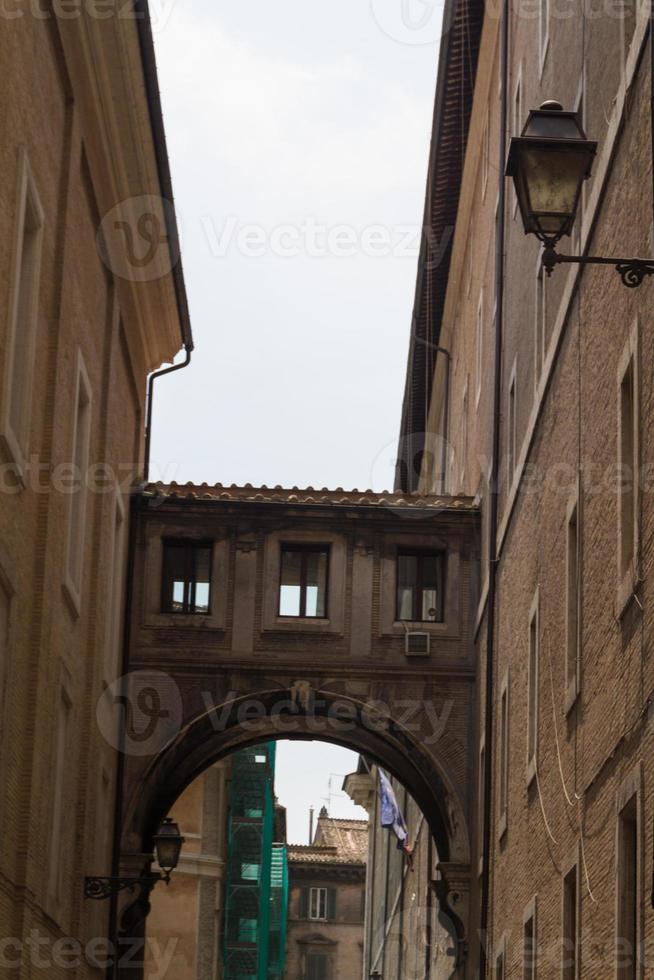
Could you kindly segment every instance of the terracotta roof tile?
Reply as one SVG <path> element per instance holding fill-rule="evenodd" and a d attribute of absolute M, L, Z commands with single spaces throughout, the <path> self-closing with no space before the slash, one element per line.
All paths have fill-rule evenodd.
<path fill-rule="evenodd" d="M 339 819 L 320 816 L 318 823 L 313 845 L 301 845 L 291 844 L 288 848 L 288 858 L 291 863 L 339 864 L 354 864 L 365 865 L 367 860 L 368 846 L 368 821 Z"/>
<path fill-rule="evenodd" d="M 185 484 L 159 482 L 147 485 L 143 493 L 173 499 L 214 500 L 257 503 L 261 502 L 287 504 L 346 506 L 351 505 L 385 506 L 404 509 L 426 509 L 456 511 L 472 511 L 477 510 L 473 498 L 432 495 L 422 495 L 417 493 L 375 492 L 369 489 L 363 491 L 356 489 L 347 491 L 342 488 L 317 490 L 312 487 L 301 489 L 297 487 L 285 488 L 278 486 L 274 488 L 232 485 L 228 487 L 218 483 L 211 486 L 206 483 L 197 485 L 190 482 Z"/>

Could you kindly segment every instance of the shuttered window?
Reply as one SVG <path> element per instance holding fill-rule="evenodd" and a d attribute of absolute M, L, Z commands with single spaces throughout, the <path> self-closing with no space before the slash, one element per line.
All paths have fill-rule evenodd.
<path fill-rule="evenodd" d="M 300 918 L 318 921 L 334 921 L 336 917 L 336 889 L 324 887 L 311 887 L 303 889 L 300 898 Z"/>
<path fill-rule="evenodd" d="M 309 953 L 307 957 L 307 975 L 306 980 L 330 980 L 329 975 L 329 959 L 327 954 L 321 953 Z"/>

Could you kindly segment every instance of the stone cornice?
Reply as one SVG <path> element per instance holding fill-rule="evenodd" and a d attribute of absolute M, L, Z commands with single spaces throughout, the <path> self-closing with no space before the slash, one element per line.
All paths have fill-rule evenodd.
<path fill-rule="evenodd" d="M 156 202 L 163 197 L 159 176 L 152 123 L 139 41 L 138 22 L 133 15 L 127 15 L 124 0 L 114 0 L 112 16 L 100 19 L 82 11 L 78 17 L 58 20 L 58 27 L 78 113 L 80 129 L 101 219 L 115 208 L 113 219 L 135 225 L 138 198 L 152 195 Z M 168 246 L 160 247 L 155 260 L 157 276 L 148 281 L 137 282 L 115 276 L 117 292 L 132 356 L 139 367 L 138 374 L 152 370 L 172 358 L 182 345 L 182 332 Z M 117 270 L 125 266 L 126 254 L 117 256 L 116 239 L 108 245 L 111 266 Z M 162 204 L 160 218 L 164 227 L 164 210 Z"/>

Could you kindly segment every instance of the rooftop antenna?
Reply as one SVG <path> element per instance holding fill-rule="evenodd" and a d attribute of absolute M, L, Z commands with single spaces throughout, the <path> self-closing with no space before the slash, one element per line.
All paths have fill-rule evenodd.
<path fill-rule="evenodd" d="M 309 811 L 309 840 L 308 842 L 310 846 L 313 842 L 313 838 L 314 816 L 314 809 L 312 806 Z"/>

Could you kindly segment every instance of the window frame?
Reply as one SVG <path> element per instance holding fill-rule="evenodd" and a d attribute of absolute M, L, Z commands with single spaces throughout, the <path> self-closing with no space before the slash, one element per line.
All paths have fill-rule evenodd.
<path fill-rule="evenodd" d="M 327 980 L 331 980 L 331 968 L 332 964 L 330 954 L 326 952 L 320 951 L 314 949 L 307 952 L 306 957 L 306 976 L 307 980 L 311 980 L 310 961 L 312 957 L 320 958 L 324 961 L 325 969 L 324 975 Z"/>
<path fill-rule="evenodd" d="M 445 579 L 447 566 L 445 551 L 439 549 L 415 548 L 399 545 L 397 548 L 395 566 L 395 622 L 402 624 L 415 623 L 436 625 L 445 623 L 445 601 L 446 583 Z M 407 619 L 400 618 L 399 587 L 399 561 L 400 557 L 413 557 L 418 558 L 416 582 L 412 612 L 419 612 L 422 607 L 423 582 L 422 563 L 420 559 L 436 557 L 441 565 L 441 590 L 437 598 L 438 604 L 436 619 L 411 618 Z"/>
<path fill-rule="evenodd" d="M 199 539 L 168 536 L 163 535 L 162 543 L 161 599 L 160 603 L 161 613 L 165 615 L 198 617 L 199 616 L 210 617 L 212 613 L 213 586 L 214 541 L 210 539 Z M 183 609 L 174 609 L 168 606 L 167 597 L 169 581 L 166 566 L 166 552 L 168 547 L 186 551 L 185 560 L 185 595 L 183 603 Z M 209 550 L 209 590 L 208 607 L 206 611 L 192 608 L 195 604 L 196 570 L 197 566 L 194 553 L 201 550 Z M 193 603 L 187 595 L 187 590 L 190 586 L 193 591 Z M 189 559 L 193 555 L 193 568 L 189 578 Z"/>
<path fill-rule="evenodd" d="M 536 980 L 537 974 L 538 948 L 537 930 L 538 928 L 537 905 L 537 896 L 534 896 L 526 907 L 523 913 L 523 930 L 522 937 L 523 963 L 522 968 L 523 980 Z M 527 927 L 531 923 L 532 954 L 531 959 L 531 964 L 527 963 Z"/>
<path fill-rule="evenodd" d="M 497 980 L 506 980 L 507 958 L 507 938 L 505 933 L 500 940 L 494 956 L 494 975 Z"/>
<path fill-rule="evenodd" d="M 530 785 L 536 777 L 538 764 L 539 720 L 540 641 L 540 595 L 537 587 L 532 603 L 529 615 L 528 636 L 528 675 L 527 698 L 527 749 L 526 772 L 527 785 Z"/>
<path fill-rule="evenodd" d="M 60 681 L 56 688 L 55 735 L 53 740 L 54 762 L 52 769 L 52 792 L 51 799 L 47 879 L 47 901 L 50 912 L 58 923 L 63 924 L 61 920 L 67 835 L 64 808 L 70 761 L 68 757 L 72 732 L 74 725 L 74 705 L 72 689 L 72 680 L 67 670 L 62 665 Z"/>
<path fill-rule="evenodd" d="M 28 393 L 32 391 L 39 313 L 39 298 L 42 263 L 45 216 L 30 164 L 25 146 L 19 148 L 16 200 L 15 233 L 10 288 L 10 304 L 7 327 L 0 427 L 3 442 L 16 467 L 20 487 L 25 487 L 25 469 L 29 446 L 29 437 L 33 403 Z M 35 242 L 29 294 L 25 299 L 28 304 L 24 351 L 25 371 L 22 383 L 25 393 L 21 409 L 20 431 L 15 432 L 12 423 L 15 392 L 16 340 L 24 275 L 23 260 L 29 211 L 34 224 Z"/>
<path fill-rule="evenodd" d="M 74 391 L 71 465 L 79 469 L 79 474 L 74 473 L 74 480 L 79 476 L 80 484 L 76 490 L 71 490 L 68 506 L 64 590 L 71 604 L 74 616 L 79 616 L 81 611 L 86 537 L 88 490 L 87 481 L 93 433 L 93 395 L 90 381 L 81 351 L 78 349 Z"/>
<path fill-rule="evenodd" d="M 639 368 L 639 344 L 638 340 L 639 322 L 637 317 L 618 363 L 617 380 L 617 411 L 618 417 L 617 440 L 618 485 L 617 490 L 617 567 L 618 585 L 617 616 L 622 616 L 633 595 L 640 578 L 640 377 Z M 624 398 L 626 378 L 629 374 L 631 378 L 630 408 L 629 419 L 626 418 Z M 626 493 L 622 477 L 624 465 L 630 466 L 632 475 L 629 497 Z M 630 436 L 629 459 L 626 461 L 625 424 L 628 420 L 629 424 L 628 436 Z M 625 524 L 626 508 L 630 500 L 629 512 L 630 541 L 626 539 Z"/>
<path fill-rule="evenodd" d="M 622 835 L 623 824 L 626 820 L 625 812 L 633 807 L 633 818 L 628 820 L 635 826 L 635 849 L 636 875 L 634 885 L 635 892 L 633 913 L 636 938 L 636 948 L 639 952 L 631 976 L 641 980 L 644 975 L 644 965 L 642 952 L 645 933 L 645 926 L 643 916 L 643 892 L 645 877 L 643 864 L 645 855 L 643 797 L 643 770 L 642 763 L 638 763 L 622 783 L 616 794 L 616 823 L 615 836 L 616 860 L 615 923 L 615 935 L 616 941 L 622 930 L 621 919 L 622 911 L 620 905 L 622 870 L 622 859 L 624 855 L 624 841 Z M 624 980 L 630 974 L 619 969 L 617 943 L 616 952 L 615 972 L 616 980 Z"/>
<path fill-rule="evenodd" d="M 562 980 L 579 980 L 581 961 L 580 924 L 581 898 L 580 891 L 579 858 L 578 847 L 563 865 L 561 876 L 561 972 Z M 574 914 L 574 936 L 568 934 L 572 932 L 571 923 L 567 923 L 568 913 L 571 906 Z M 569 902 L 569 881 L 574 881 L 574 903 Z M 573 963 L 567 967 L 565 957 L 570 952 L 573 956 Z M 569 951 L 565 947 L 566 940 L 572 940 L 574 947 L 573 951 Z"/>
<path fill-rule="evenodd" d="M 565 711 L 569 714 L 577 700 L 581 690 L 582 618 L 582 551 L 581 496 L 578 482 L 575 494 L 568 503 L 566 518 L 566 698 Z M 572 569 L 572 547 L 574 543 L 574 576 Z M 574 542 L 572 541 L 572 530 L 574 526 Z"/>
<path fill-rule="evenodd" d="M 126 539 L 127 523 L 125 507 L 119 485 L 116 485 L 112 499 L 112 508 L 110 530 L 111 559 L 109 563 L 109 576 L 107 594 L 107 615 L 104 665 L 105 679 L 110 683 L 115 679 L 114 675 L 119 657 L 122 618 L 124 602 L 124 590 L 126 567 Z"/>
<path fill-rule="evenodd" d="M 483 286 L 480 291 L 477 308 L 475 366 L 475 410 L 477 411 L 479 407 L 482 386 L 483 366 L 484 344 L 484 328 L 483 330 L 485 292 Z"/>
<path fill-rule="evenodd" d="M 508 829 L 508 816 L 510 761 L 510 671 L 507 667 L 501 683 L 499 695 L 499 714 L 500 736 L 498 742 L 499 753 L 498 764 L 499 773 L 498 784 L 498 839 L 502 840 Z"/>
<path fill-rule="evenodd" d="M 308 919 L 315 922 L 325 922 L 329 921 L 328 914 L 329 909 L 328 904 L 328 888 L 325 886 L 309 886 Z M 314 895 L 317 900 L 317 910 L 319 914 L 321 907 L 324 902 L 324 915 L 313 915 L 314 899 Z"/>
<path fill-rule="evenodd" d="M 279 560 L 279 576 L 277 610 L 277 616 L 284 621 L 290 621 L 307 620 L 313 622 L 323 622 L 329 619 L 330 605 L 330 591 L 331 549 L 330 545 L 320 542 L 312 543 L 306 542 L 298 543 L 290 541 L 281 541 L 280 545 Z M 300 577 L 300 611 L 298 615 L 281 613 L 283 562 L 285 553 L 299 553 L 302 557 Z M 322 615 L 311 616 L 306 613 L 307 586 L 307 564 L 305 556 L 310 554 L 321 555 L 326 555 L 325 572 L 325 587 L 324 610 Z"/>

